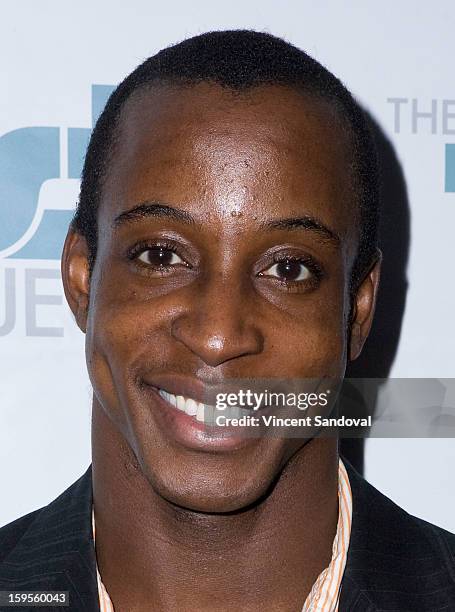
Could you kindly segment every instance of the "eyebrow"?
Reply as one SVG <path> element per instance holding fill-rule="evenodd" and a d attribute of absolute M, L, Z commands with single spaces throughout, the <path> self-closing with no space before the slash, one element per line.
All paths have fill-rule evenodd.
<path fill-rule="evenodd" d="M 178 208 L 159 202 L 144 202 L 127 211 L 120 214 L 114 219 L 113 226 L 118 227 L 124 223 L 132 222 L 149 217 L 161 217 L 170 218 L 184 223 L 190 225 L 195 225 L 196 221 L 191 214 Z M 287 230 L 291 231 L 300 229 L 312 231 L 334 246 L 339 247 L 341 240 L 338 234 L 310 215 L 305 215 L 301 217 L 291 218 L 285 218 L 269 221 L 261 224 L 260 228 L 265 231 L 276 230 Z"/>
<path fill-rule="evenodd" d="M 312 231 L 317 234 L 326 241 L 332 244 L 336 247 L 340 247 L 341 241 L 340 236 L 321 222 L 312 216 L 304 215 L 305 216 L 294 218 L 284 218 L 266 222 L 260 226 L 265 230 L 282 229 L 291 231 L 300 229 Z"/>
<path fill-rule="evenodd" d="M 127 211 L 120 214 L 114 219 L 113 226 L 118 227 L 124 223 L 132 222 L 149 217 L 164 217 L 173 219 L 184 223 L 193 225 L 195 222 L 194 218 L 187 212 L 177 208 L 158 202 L 144 202 Z"/>

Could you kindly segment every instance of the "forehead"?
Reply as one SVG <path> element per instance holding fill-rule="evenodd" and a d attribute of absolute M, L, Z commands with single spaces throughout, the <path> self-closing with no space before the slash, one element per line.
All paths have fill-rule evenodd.
<path fill-rule="evenodd" d="M 353 202 L 349 136 L 337 111 L 329 103 L 285 87 L 267 85 L 240 92 L 232 91 L 215 84 L 203 83 L 191 86 L 157 85 L 132 95 L 123 109 L 106 179 L 102 207 L 104 216 L 111 218 L 143 201 L 154 200 L 196 208 L 205 220 L 214 220 L 233 210 L 244 211 L 256 217 L 305 214 L 312 215 L 336 227 L 339 234 L 346 236 L 352 234 L 356 208 Z"/>

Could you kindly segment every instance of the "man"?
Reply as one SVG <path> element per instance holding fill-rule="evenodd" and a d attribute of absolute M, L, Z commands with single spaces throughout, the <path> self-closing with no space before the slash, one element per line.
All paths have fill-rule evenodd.
<path fill-rule="evenodd" d="M 160 52 L 136 69 L 114 92 L 93 132 L 86 159 L 78 208 L 64 247 L 62 270 L 66 296 L 79 327 L 86 335 L 87 364 L 93 386 L 92 469 L 50 505 L 0 529 L 0 589 L 11 591 L 68 591 L 70 610 L 167 611 L 432 610 L 455 609 L 455 536 L 405 513 L 362 479 L 347 462 L 340 461 L 336 437 L 245 436 L 204 423 L 205 400 L 229 381 L 240 379 L 341 379 L 348 361 L 358 357 L 372 323 L 381 259 L 377 246 L 378 188 L 374 147 L 362 113 L 341 82 L 302 51 L 268 34 L 238 31 L 207 33 Z"/>

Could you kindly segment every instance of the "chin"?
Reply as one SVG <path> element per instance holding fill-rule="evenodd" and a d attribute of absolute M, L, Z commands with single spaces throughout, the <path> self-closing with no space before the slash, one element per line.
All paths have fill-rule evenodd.
<path fill-rule="evenodd" d="M 226 470 L 220 470 L 220 466 L 205 470 L 202 464 L 200 470 L 189 475 L 189 470 L 162 471 L 158 473 L 149 462 L 145 463 L 140 460 L 139 464 L 142 472 L 151 487 L 159 497 L 172 504 L 187 510 L 204 513 L 226 513 L 239 512 L 259 502 L 266 494 L 274 480 L 275 474 L 271 472 L 258 474 L 258 470 L 253 469 L 243 474 L 242 468 L 234 468 L 227 466 Z"/>

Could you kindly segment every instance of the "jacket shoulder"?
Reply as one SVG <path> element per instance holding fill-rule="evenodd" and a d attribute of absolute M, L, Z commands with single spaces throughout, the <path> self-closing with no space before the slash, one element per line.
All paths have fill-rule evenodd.
<path fill-rule="evenodd" d="M 353 495 L 353 510 L 351 535 L 343 583 L 340 610 L 392 610 L 423 612 L 446 609 L 455 610 L 455 535 L 446 530 L 407 512 L 365 480 L 352 466 L 346 465 Z M 355 607 L 355 602 L 361 598 L 363 607 Z"/>
<path fill-rule="evenodd" d="M 368 483 L 369 496 L 368 503 L 364 497 L 362 502 L 369 504 L 369 534 L 373 539 L 381 537 L 388 545 L 389 550 L 396 554 L 400 553 L 404 556 L 408 556 L 412 559 L 417 559 L 426 555 L 433 555 L 440 558 L 443 563 L 450 565 L 455 564 L 455 535 L 447 530 L 410 513 Z"/>
<path fill-rule="evenodd" d="M 447 565 L 455 567 L 455 534 L 445 529 L 427 521 L 410 514 L 408 514 L 409 519 L 414 525 L 416 530 L 418 530 L 425 534 L 425 538 L 431 543 L 433 549 L 437 550 L 443 558 Z"/>
<path fill-rule="evenodd" d="M 68 611 L 99 611 L 95 548 L 93 544 L 93 537 L 91 520 L 92 492 L 91 469 L 89 468 L 84 475 L 51 503 L 12 522 L 0 529 L 0 589 L 23 591 L 67 591 L 69 598 Z"/>
<path fill-rule="evenodd" d="M 49 504 L 18 518 L 4 526 L 0 528 L 0 564 L 7 560 L 11 553 L 18 549 L 26 549 L 32 546 L 39 546 L 39 542 L 53 536 L 53 532 L 60 527 L 64 528 L 65 523 L 78 521 L 79 517 L 86 514 L 86 507 L 89 508 L 91 503 L 91 467 L 87 472 Z"/>

